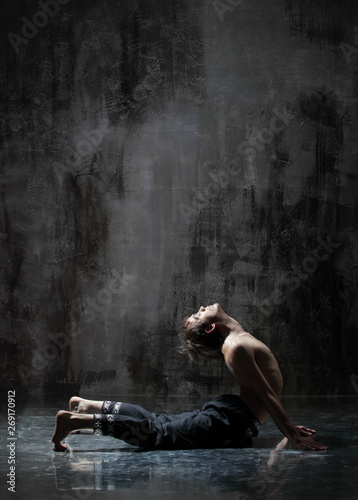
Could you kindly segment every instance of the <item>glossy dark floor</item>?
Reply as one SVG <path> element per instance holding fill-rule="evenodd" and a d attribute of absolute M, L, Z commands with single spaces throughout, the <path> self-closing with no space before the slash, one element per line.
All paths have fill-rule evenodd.
<path fill-rule="evenodd" d="M 54 425 L 54 416 L 58 409 L 64 408 L 65 401 L 33 401 L 27 406 L 17 407 L 15 456 L 16 462 L 15 494 L 7 491 L 10 452 L 7 422 L 3 419 L 1 423 L 1 498 L 81 500 L 110 499 L 178 499 L 182 500 L 199 499 L 223 499 L 237 500 L 267 498 L 291 500 L 289 499 L 356 499 L 358 495 L 358 398 L 283 398 L 283 403 L 293 423 L 318 429 L 317 440 L 328 445 L 330 450 L 322 452 L 291 450 L 274 451 L 276 446 L 283 438 L 271 420 L 266 422 L 252 448 L 184 451 L 156 451 L 144 452 L 112 438 L 89 435 L 72 435 L 67 438 L 68 453 L 54 453 L 50 441 Z M 175 412 L 194 408 L 193 402 L 189 405 L 181 399 L 169 399 L 159 404 L 162 411 Z M 158 411 L 158 400 L 154 409 L 148 400 L 130 397 L 130 402 L 140 403 L 152 410 Z M 118 399 L 107 395 L 96 399 Z"/>

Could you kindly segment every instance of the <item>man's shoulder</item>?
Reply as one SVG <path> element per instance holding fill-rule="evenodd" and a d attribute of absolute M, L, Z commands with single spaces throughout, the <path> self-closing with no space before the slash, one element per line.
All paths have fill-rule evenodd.
<path fill-rule="evenodd" d="M 224 343 L 222 351 L 225 356 L 247 352 L 253 352 L 255 348 L 255 345 L 257 341 L 252 335 L 247 332 L 243 332 L 236 335 L 235 334 L 228 336 Z"/>
<path fill-rule="evenodd" d="M 228 342 L 224 342 L 222 350 L 226 364 L 231 371 L 235 371 L 237 377 L 255 364 L 256 350 L 257 348 L 256 343 L 256 339 L 246 332 L 239 335 L 235 338 L 227 338 Z"/>

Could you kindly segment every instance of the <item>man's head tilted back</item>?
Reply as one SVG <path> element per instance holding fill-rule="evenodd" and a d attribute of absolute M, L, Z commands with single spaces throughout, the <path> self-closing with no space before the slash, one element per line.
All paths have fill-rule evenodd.
<path fill-rule="evenodd" d="M 213 359 L 222 357 L 221 349 L 224 339 L 217 325 L 219 313 L 223 312 L 219 304 L 216 304 L 205 307 L 201 306 L 198 311 L 182 321 L 179 327 L 178 335 L 181 342 L 180 352 L 184 354 L 188 354 L 192 361 L 197 362 L 202 360 Z"/>

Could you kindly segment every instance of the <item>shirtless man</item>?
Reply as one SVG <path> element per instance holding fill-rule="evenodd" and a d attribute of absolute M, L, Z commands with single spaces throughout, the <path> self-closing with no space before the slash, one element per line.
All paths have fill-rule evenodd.
<path fill-rule="evenodd" d="M 219 304 L 199 308 L 200 309 L 186 320 L 185 325 L 190 334 L 186 333 L 186 347 L 182 348 L 195 361 L 202 357 L 216 357 L 216 353 L 220 350 L 228 367 L 236 379 L 240 387 L 240 396 L 262 425 L 271 416 L 277 426 L 282 433 L 295 448 L 311 450 L 324 450 L 329 447 L 317 443 L 312 436 L 317 431 L 301 426 L 297 426 L 292 423 L 286 413 L 279 399 L 283 385 L 283 379 L 278 365 L 274 356 L 267 346 L 245 331 L 239 323 L 223 311 Z M 199 336 L 210 338 L 210 342 L 205 347 L 203 352 L 198 341 Z M 212 343 L 212 338 L 217 338 L 217 343 Z"/>
<path fill-rule="evenodd" d="M 324 450 L 328 447 L 318 443 L 313 439 L 314 430 L 292 424 L 278 399 L 284 383 L 277 363 L 269 348 L 245 331 L 237 321 L 227 315 L 218 304 L 205 307 L 200 307 L 199 311 L 183 321 L 179 331 L 179 337 L 182 343 L 181 352 L 188 354 L 193 361 L 222 357 L 241 387 L 240 395 L 223 395 L 205 403 L 202 409 L 176 415 L 154 414 L 137 405 L 119 402 L 101 401 L 93 401 L 75 397 L 70 399 L 70 412 L 61 410 L 56 417 L 56 425 L 52 440 L 56 451 L 68 450 L 61 442 L 69 433 L 91 428 L 95 434 L 110 435 L 127 443 L 149 449 L 182 449 L 228 447 L 241 447 L 250 445 L 253 437 L 257 436 L 259 427 L 271 416 L 277 426 L 285 437 L 283 443 L 289 443 L 296 448 L 311 450 Z"/>

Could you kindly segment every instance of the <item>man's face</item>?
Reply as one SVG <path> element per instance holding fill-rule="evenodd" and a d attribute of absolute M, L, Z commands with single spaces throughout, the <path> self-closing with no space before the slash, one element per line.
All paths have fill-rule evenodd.
<path fill-rule="evenodd" d="M 195 326 L 202 324 L 210 324 L 214 323 L 217 319 L 217 315 L 220 308 L 220 304 L 216 303 L 205 307 L 201 306 L 198 311 L 190 316 L 187 320 L 185 324 L 190 327 Z"/>

